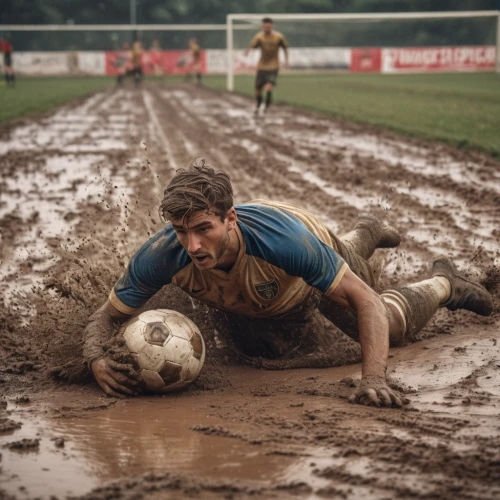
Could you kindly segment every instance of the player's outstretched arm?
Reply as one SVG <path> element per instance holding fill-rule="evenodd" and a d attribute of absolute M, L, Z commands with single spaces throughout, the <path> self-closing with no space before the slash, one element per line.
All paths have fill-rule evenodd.
<path fill-rule="evenodd" d="M 107 300 L 105 304 L 91 316 L 84 333 L 84 344 L 83 355 L 96 380 L 107 395 L 121 398 L 127 395 L 131 396 L 137 395 L 140 385 L 140 377 L 131 364 L 124 364 L 115 361 L 106 356 L 103 346 L 114 334 L 117 322 L 124 322 L 129 316 L 120 312 Z"/>
<path fill-rule="evenodd" d="M 285 57 L 285 69 L 289 69 L 289 56 L 288 49 L 285 45 L 283 48 L 283 49 Z"/>
<path fill-rule="evenodd" d="M 359 389 L 349 398 L 349 402 L 371 405 L 391 407 L 396 406 L 402 406 L 401 399 L 386 385 L 386 374 L 389 344 L 389 324 L 386 309 L 378 295 L 349 269 L 344 275 L 336 289 L 329 297 L 344 307 L 352 309 L 357 314 L 360 341 L 362 354 L 362 379 Z"/>

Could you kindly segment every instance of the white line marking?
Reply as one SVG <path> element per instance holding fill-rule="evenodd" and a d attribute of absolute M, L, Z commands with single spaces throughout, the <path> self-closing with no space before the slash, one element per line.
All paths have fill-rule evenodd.
<path fill-rule="evenodd" d="M 155 111 L 153 106 L 151 94 L 145 90 L 143 90 L 143 99 L 148 113 L 151 120 L 154 124 L 159 137 L 165 149 L 166 154 L 171 166 L 174 170 L 178 169 L 177 163 L 174 157 L 173 151 L 165 133 L 160 123 L 160 121 Z"/>

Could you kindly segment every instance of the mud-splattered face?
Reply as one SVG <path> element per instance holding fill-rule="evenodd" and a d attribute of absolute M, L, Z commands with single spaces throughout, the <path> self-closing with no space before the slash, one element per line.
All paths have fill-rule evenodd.
<path fill-rule="evenodd" d="M 184 224 L 182 220 L 172 220 L 172 224 L 175 230 L 179 240 L 182 245 L 192 259 L 195 266 L 201 270 L 208 270 L 215 267 L 228 248 L 230 243 L 230 231 L 234 229 L 236 225 L 236 212 L 232 207 L 226 215 L 224 222 L 222 222 L 220 217 L 211 208 L 208 213 L 204 210 L 195 212 Z"/>

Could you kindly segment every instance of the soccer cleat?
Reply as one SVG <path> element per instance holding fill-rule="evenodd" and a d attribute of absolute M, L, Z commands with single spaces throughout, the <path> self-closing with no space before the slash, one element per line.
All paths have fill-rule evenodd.
<path fill-rule="evenodd" d="M 451 285 L 451 293 L 449 299 L 442 304 L 452 311 L 459 309 L 464 309 L 483 316 L 488 316 L 492 314 L 493 308 L 492 297 L 484 287 L 472 280 L 466 277 L 457 270 L 451 259 L 445 256 L 441 256 L 434 261 L 432 271 L 432 277 L 438 276 L 442 276 L 448 279 Z"/>
<path fill-rule="evenodd" d="M 393 248 L 399 246 L 401 242 L 401 237 L 398 231 L 394 228 L 386 224 L 382 224 L 377 217 L 370 215 L 359 215 L 357 222 L 356 227 L 369 229 L 374 234 L 380 234 L 380 238 L 377 244 L 376 248 Z"/>

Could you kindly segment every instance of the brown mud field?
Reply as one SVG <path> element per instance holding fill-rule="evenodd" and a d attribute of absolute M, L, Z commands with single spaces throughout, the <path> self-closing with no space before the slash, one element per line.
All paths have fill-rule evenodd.
<path fill-rule="evenodd" d="M 0 130 L 0 289 L 3 300 L 0 316 L 0 498 L 172 499 L 201 498 L 500 499 L 500 387 L 499 316 L 500 163 L 482 155 L 455 150 L 441 144 L 418 141 L 283 106 L 275 106 L 264 122 L 253 121 L 251 99 L 189 86 L 170 88 L 147 84 L 141 89 L 110 89 L 44 116 Z M 439 311 L 414 344 L 391 350 L 389 368 L 391 382 L 408 400 L 403 409 L 381 409 L 348 404 L 347 399 L 360 378 L 359 348 L 340 333 L 333 347 L 336 367 L 269 371 L 236 364 L 217 341 L 207 308 L 168 286 L 145 308 L 168 307 L 185 313 L 200 326 L 208 348 L 207 361 L 198 382 L 180 394 L 120 400 L 107 398 L 93 382 L 81 360 L 82 331 L 89 315 L 102 304 L 133 252 L 161 226 L 156 210 L 163 190 L 176 170 L 198 154 L 231 175 L 237 204 L 258 197 L 303 205 L 340 234 L 351 230 L 359 212 L 374 213 L 398 228 L 404 238 L 400 248 L 378 252 L 384 257 L 383 287 L 428 278 L 433 257 L 443 253 L 452 255 L 459 266 L 479 278 L 494 295 L 495 314 L 484 319 L 465 312 Z"/>

